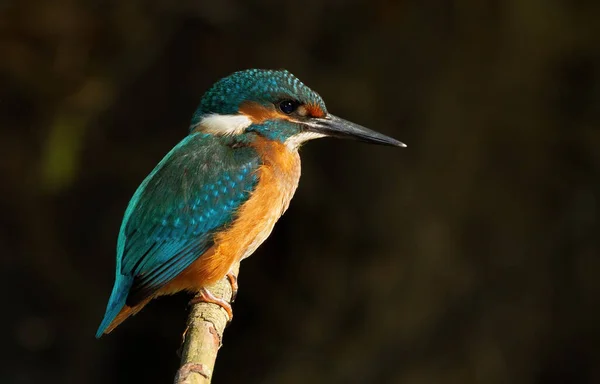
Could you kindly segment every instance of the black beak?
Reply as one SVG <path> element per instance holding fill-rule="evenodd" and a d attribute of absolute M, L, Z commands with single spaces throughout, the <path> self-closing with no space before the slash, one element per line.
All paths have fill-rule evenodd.
<path fill-rule="evenodd" d="M 392 138 L 359 125 L 330 114 L 322 118 L 313 118 L 305 123 L 309 130 L 326 136 L 353 139 L 365 142 L 370 143 L 400 147 L 407 147 L 404 143 Z"/>

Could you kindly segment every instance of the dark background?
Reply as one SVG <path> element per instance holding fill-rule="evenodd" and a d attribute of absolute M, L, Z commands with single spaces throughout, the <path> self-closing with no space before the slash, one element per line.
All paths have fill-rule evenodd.
<path fill-rule="evenodd" d="M 302 148 L 303 177 L 294 201 L 268 241 L 242 266 L 235 320 L 226 332 L 216 367 L 214 383 L 532 383 L 600 383 L 600 174 L 600 3 L 592 0 L 420 1 L 363 0 L 245 1 L 6 0 L 0 3 L 0 175 L 0 237 L 2 297 L 0 383 L 169 383 L 180 363 L 177 355 L 187 311 L 185 295 L 157 300 L 105 338 L 94 339 L 113 283 L 116 238 L 125 207 L 136 187 L 168 150 L 186 135 L 188 122 L 204 91 L 217 79 L 244 68 L 287 68 L 324 97 L 331 112 L 407 142 L 406 150 L 329 139 L 311 143 Z"/>

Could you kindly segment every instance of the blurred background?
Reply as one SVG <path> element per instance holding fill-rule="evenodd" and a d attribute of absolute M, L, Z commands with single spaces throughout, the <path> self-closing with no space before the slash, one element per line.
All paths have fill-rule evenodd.
<path fill-rule="evenodd" d="M 204 91 L 217 79 L 244 68 L 287 68 L 324 97 L 331 112 L 407 142 L 407 149 L 370 146 L 350 141 L 322 140 L 303 147 L 303 178 L 293 203 L 267 242 L 242 265 L 235 319 L 226 332 L 213 383 L 532 383 L 600 383 L 600 22 L 600 3 L 592 0 L 420 1 L 365 0 L 243 1 L 4 0 L 0 4 L 0 173 L 0 233 L 2 298 L 0 383 L 169 383 L 179 365 L 178 352 L 187 312 L 185 295 L 157 300 L 105 338 L 94 339 L 113 283 L 116 238 L 124 210 L 135 189 L 155 165 L 186 133 L 191 116 Z"/>

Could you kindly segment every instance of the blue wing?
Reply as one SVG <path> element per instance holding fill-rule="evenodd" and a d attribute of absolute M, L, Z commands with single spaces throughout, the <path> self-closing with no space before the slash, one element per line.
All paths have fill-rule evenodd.
<path fill-rule="evenodd" d="M 117 276 L 104 320 L 98 332 L 102 333 L 125 304 L 133 306 L 148 297 L 174 278 L 212 246 L 214 235 L 233 221 L 237 210 L 249 197 L 257 182 L 256 170 L 260 165 L 260 156 L 250 147 L 234 148 L 227 143 L 227 139 L 197 133 L 187 137 L 174 148 L 157 166 L 138 188 L 127 208 L 119 236 L 117 250 Z"/>

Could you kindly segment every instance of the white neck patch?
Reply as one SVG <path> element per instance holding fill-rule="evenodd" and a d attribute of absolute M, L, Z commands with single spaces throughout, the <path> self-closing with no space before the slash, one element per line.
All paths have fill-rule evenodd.
<path fill-rule="evenodd" d="M 290 137 L 285 141 L 285 145 L 291 150 L 295 150 L 299 148 L 304 142 L 315 139 L 325 137 L 326 135 L 319 133 L 315 132 L 305 131 Z"/>
<path fill-rule="evenodd" d="M 242 114 L 232 115 L 211 114 L 206 116 L 196 125 L 196 129 L 202 132 L 207 133 L 224 136 L 227 135 L 238 135 L 243 133 L 247 127 L 249 127 L 252 123 L 251 119 L 246 115 Z"/>

